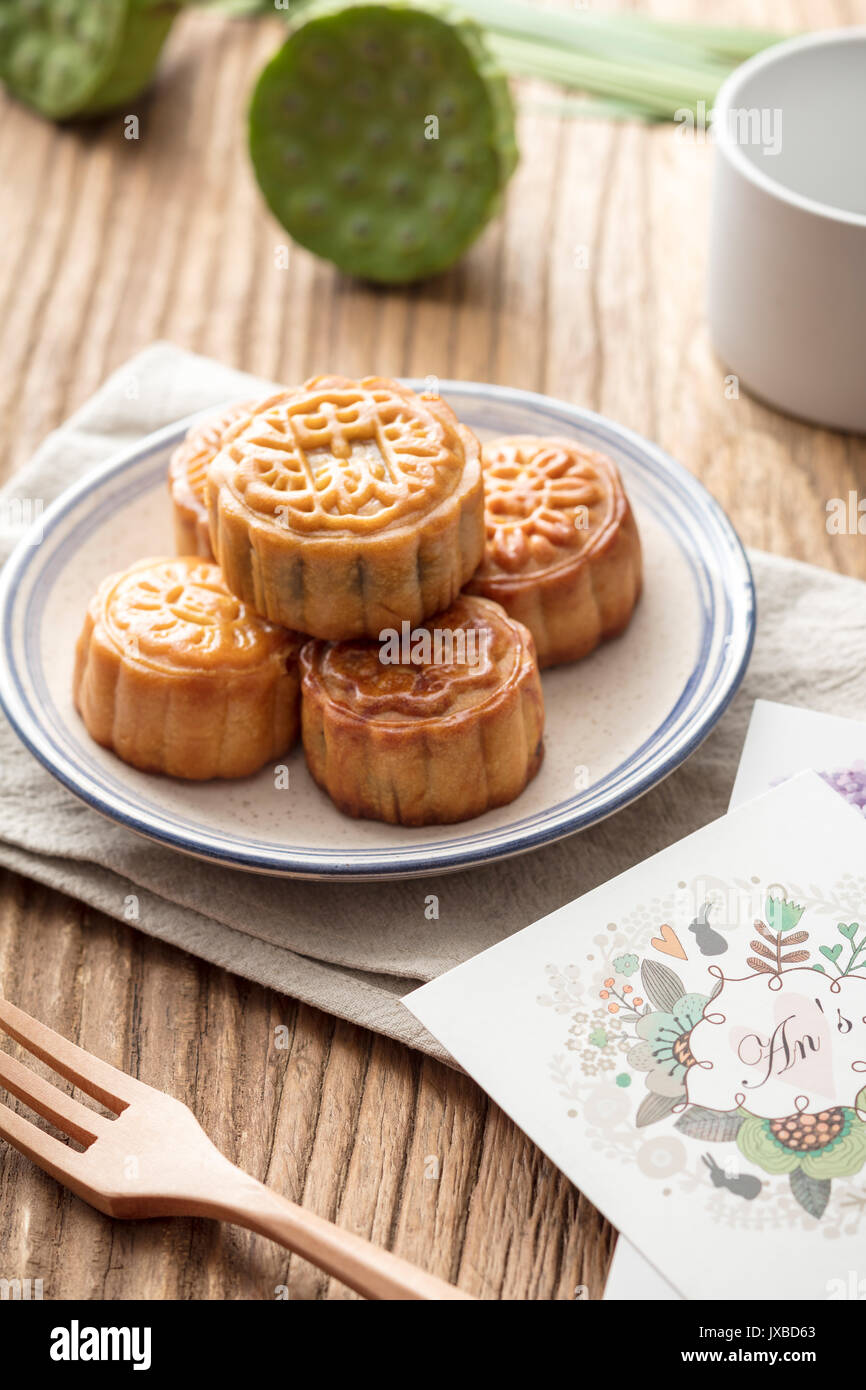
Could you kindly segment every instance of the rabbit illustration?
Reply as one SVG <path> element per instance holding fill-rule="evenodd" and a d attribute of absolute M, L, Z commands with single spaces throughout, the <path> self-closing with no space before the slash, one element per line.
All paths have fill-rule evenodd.
<path fill-rule="evenodd" d="M 712 1182 L 715 1187 L 724 1187 L 735 1195 L 740 1196 L 746 1200 L 753 1200 L 760 1192 L 763 1184 L 755 1175 L 747 1174 L 729 1176 L 708 1153 L 702 1156 L 704 1162 L 709 1169 Z"/>
<path fill-rule="evenodd" d="M 727 951 L 729 943 L 722 935 L 711 927 L 708 920 L 712 904 L 705 901 L 698 916 L 691 923 L 688 930 L 695 935 L 696 941 L 702 955 L 707 956 L 719 955 Z"/>

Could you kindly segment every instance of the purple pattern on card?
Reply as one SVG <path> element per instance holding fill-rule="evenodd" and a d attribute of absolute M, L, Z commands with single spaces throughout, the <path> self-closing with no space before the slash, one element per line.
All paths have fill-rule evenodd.
<path fill-rule="evenodd" d="M 858 760 L 850 768 L 829 772 L 820 772 L 821 777 L 851 804 L 859 809 L 866 816 L 866 761 Z"/>

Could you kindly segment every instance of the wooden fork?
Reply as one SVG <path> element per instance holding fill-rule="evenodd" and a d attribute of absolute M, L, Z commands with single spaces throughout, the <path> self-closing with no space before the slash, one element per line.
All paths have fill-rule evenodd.
<path fill-rule="evenodd" d="M 237 1224 L 277 1241 L 370 1299 L 407 1300 L 462 1300 L 471 1296 L 287 1200 L 243 1172 L 218 1152 L 186 1105 L 108 1065 L 0 998 L 0 1029 L 113 1113 L 111 1118 L 100 1115 L 50 1084 L 9 1054 L 0 1050 L 0 1085 L 72 1139 L 85 1146 L 85 1152 L 75 1150 L 0 1103 L 0 1136 L 88 1203 L 112 1217 L 202 1216 Z"/>

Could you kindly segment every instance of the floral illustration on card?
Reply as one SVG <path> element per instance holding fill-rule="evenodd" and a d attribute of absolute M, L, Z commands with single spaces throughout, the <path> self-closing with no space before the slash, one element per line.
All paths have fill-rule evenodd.
<path fill-rule="evenodd" d="M 750 929 L 733 931 L 719 898 L 711 893 L 687 919 L 674 898 L 652 906 L 666 918 L 648 927 L 646 912 L 637 912 L 640 940 L 629 939 L 617 924 L 608 924 L 609 937 L 594 937 L 604 954 L 587 956 L 594 969 L 548 967 L 548 991 L 538 1002 L 569 1016 L 563 1044 L 575 1062 L 559 1054 L 551 1062 L 550 1077 L 574 1117 L 582 1113 L 590 1143 L 601 1152 L 636 1164 L 642 1172 L 689 1192 L 704 1182 L 718 1218 L 740 1224 L 752 1202 L 760 1224 L 782 1224 L 793 1208 L 815 1222 L 825 1217 L 837 1179 L 849 1179 L 866 1169 L 866 928 L 853 919 L 828 924 L 827 905 L 839 912 L 839 893 L 790 894 L 780 885 L 769 885 Z M 809 901 L 820 931 L 813 929 L 805 902 Z M 850 1207 L 854 1197 L 844 1192 L 841 1200 Z"/>

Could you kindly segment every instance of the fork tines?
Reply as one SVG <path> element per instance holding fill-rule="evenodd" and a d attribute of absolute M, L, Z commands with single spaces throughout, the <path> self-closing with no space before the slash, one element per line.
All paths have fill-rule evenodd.
<path fill-rule="evenodd" d="M 29 1052 L 115 1114 L 112 1118 L 105 1117 L 62 1091 L 7 1052 L 0 1051 L 0 1086 L 71 1139 L 88 1149 L 132 1102 L 138 1091 L 151 1089 L 85 1051 L 0 997 L 0 1029 Z M 0 1101 L 0 1137 L 56 1177 L 75 1177 L 82 1155 Z"/>

